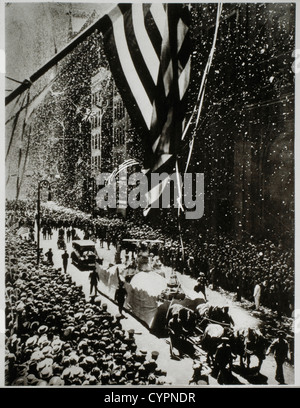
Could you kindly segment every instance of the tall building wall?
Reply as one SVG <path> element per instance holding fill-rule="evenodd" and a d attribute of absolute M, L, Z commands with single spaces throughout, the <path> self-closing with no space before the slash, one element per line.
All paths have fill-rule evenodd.
<path fill-rule="evenodd" d="M 293 59 L 292 55 L 295 45 L 295 4 L 251 4 L 224 4 L 213 63 L 208 79 L 202 115 L 202 124 L 198 130 L 193 155 L 193 170 L 205 172 L 205 209 L 204 216 L 199 223 L 199 228 L 215 233 L 227 233 L 240 239 L 254 237 L 258 239 L 293 240 L 294 218 L 294 76 L 292 70 Z M 207 58 L 215 27 L 213 9 L 208 11 L 206 5 L 196 5 L 197 13 L 194 17 L 194 42 L 197 54 L 194 58 L 194 79 L 203 68 Z M 201 20 L 201 25 L 197 26 L 197 19 Z M 194 84 L 192 92 L 198 89 Z"/>
<path fill-rule="evenodd" d="M 235 188 L 237 192 L 235 201 L 236 205 L 242 204 L 242 212 L 237 214 L 235 225 L 236 231 L 239 237 L 244 231 L 249 235 L 257 237 L 268 237 L 293 240 L 294 226 L 294 99 L 290 98 L 287 102 L 285 98 L 272 103 L 268 103 L 262 106 L 256 105 L 247 110 L 247 116 L 248 132 L 242 140 L 236 141 L 235 150 Z"/>

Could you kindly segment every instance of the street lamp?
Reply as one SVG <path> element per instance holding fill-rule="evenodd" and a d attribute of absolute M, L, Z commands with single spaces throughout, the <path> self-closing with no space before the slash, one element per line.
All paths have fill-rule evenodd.
<path fill-rule="evenodd" d="M 51 201 L 51 187 L 60 177 L 59 175 L 55 175 L 56 181 L 55 181 L 51 183 L 47 180 L 40 180 L 38 183 L 38 189 L 37 208 L 37 265 L 39 265 L 40 257 L 40 196 L 41 188 L 43 187 L 47 187 L 48 189 L 48 201 Z"/>

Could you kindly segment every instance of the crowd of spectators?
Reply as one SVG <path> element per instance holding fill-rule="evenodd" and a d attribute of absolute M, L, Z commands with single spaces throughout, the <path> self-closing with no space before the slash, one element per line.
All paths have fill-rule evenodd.
<path fill-rule="evenodd" d="M 237 293 L 237 299 L 244 298 L 253 301 L 253 291 L 256 284 L 260 284 L 263 291 L 261 298 L 261 304 L 277 311 L 279 315 L 284 314 L 289 316 L 293 313 L 294 297 L 294 248 L 284 248 L 281 243 L 275 244 L 268 240 L 257 242 L 251 237 L 247 240 L 241 241 L 222 235 L 203 238 L 200 234 L 190 231 L 183 231 L 184 255 L 178 235 L 167 233 L 163 228 L 155 228 L 144 222 L 130 219 L 110 218 L 101 217 L 95 218 L 85 213 L 56 206 L 43 206 L 42 224 L 49 225 L 53 228 L 68 227 L 80 228 L 86 232 L 86 236 L 116 246 L 125 238 L 162 240 L 164 244 L 150 249 L 155 255 L 159 255 L 162 263 L 167 266 L 171 266 L 178 271 L 197 278 L 200 272 L 204 272 L 208 283 L 215 288 L 220 287 L 231 292 Z"/>
<path fill-rule="evenodd" d="M 107 305 L 101 303 L 99 298 L 92 298 L 87 302 L 81 286 L 75 285 L 70 276 L 46 264 L 36 265 L 36 245 L 33 239 L 24 240 L 16 233 L 24 226 L 30 230 L 34 229 L 35 206 L 22 202 L 6 203 L 6 250 L 5 254 L 6 270 L 5 278 L 6 314 L 6 385 L 86 385 L 109 384 L 168 384 L 166 373 L 158 368 L 154 354 L 150 356 L 144 351 L 137 348 L 132 330 L 126 333 L 122 328 L 119 316 L 114 317 L 107 310 Z M 131 221 L 117 218 L 93 218 L 87 214 L 57 207 L 53 208 L 46 206 L 42 209 L 42 225 L 57 229 L 62 228 L 78 228 L 86 232 L 84 236 L 116 245 L 126 238 L 162 240 L 165 244 L 154 248 L 164 264 L 195 277 L 204 271 L 208 282 L 214 288 L 220 287 L 252 300 L 254 286 L 258 283 L 263 287 L 262 303 L 279 312 L 290 315 L 293 310 L 294 295 L 293 251 L 284 249 L 280 244 L 276 246 L 269 241 L 258 242 L 240 242 L 224 237 L 219 237 L 211 242 L 203 241 L 202 236 L 185 237 L 185 261 L 183 258 L 179 241 L 146 224 L 138 225 Z"/>
<path fill-rule="evenodd" d="M 135 340 L 134 330 L 123 331 L 119 315 L 114 316 L 108 312 L 106 304 L 98 297 L 92 297 L 87 301 L 81 286 L 77 286 L 70 276 L 52 266 L 36 264 L 36 247 L 34 242 L 22 238 L 16 234 L 18 227 L 14 222 L 11 227 L 6 227 L 6 272 L 5 276 L 6 324 L 5 342 L 6 352 L 5 381 L 6 385 L 21 386 L 99 385 L 125 385 L 130 384 L 134 385 L 163 384 L 168 383 L 167 373 L 159 369 L 156 361 L 158 353 L 138 349 Z M 21 215 L 15 210 L 15 216 L 24 221 L 28 216 Z"/>
<path fill-rule="evenodd" d="M 195 260 L 195 265 L 202 265 L 203 271 L 206 273 L 208 281 L 215 287 L 220 287 L 228 291 L 237 293 L 237 299 L 243 297 L 248 300 L 253 300 L 253 291 L 256 284 L 260 285 L 262 289 L 261 304 L 273 310 L 277 311 L 278 315 L 284 314 L 291 316 L 294 306 L 294 255 L 293 250 L 284 249 L 280 243 L 277 247 L 271 242 L 266 240 L 259 243 L 255 243 L 250 240 L 246 242 L 240 242 L 224 237 L 219 237 L 218 242 L 210 243 L 205 242 L 200 246 L 202 250 L 198 252 L 193 244 L 190 252 Z"/>
<path fill-rule="evenodd" d="M 251 239 L 240 241 L 224 236 L 219 236 L 205 241 L 201 235 L 190 234 L 186 233 L 184 237 L 184 258 L 182 254 L 182 249 L 178 236 L 174 238 L 161 229 L 153 228 L 145 223 L 138 225 L 134 221 L 115 218 L 93 218 L 89 215 L 77 212 L 76 214 L 60 209 L 52 209 L 44 207 L 44 220 L 57 228 L 61 225 L 66 227 L 70 225 L 88 232 L 88 236 L 103 240 L 116 246 L 123 238 L 161 240 L 165 244 L 151 248 L 154 255 L 159 255 L 164 265 L 173 267 L 178 271 L 197 278 L 200 272 L 204 272 L 208 283 L 215 288 L 221 287 L 225 290 L 236 293 L 239 300 L 243 298 L 253 301 L 253 291 L 256 284 L 260 284 L 263 292 L 261 298 L 261 304 L 278 312 L 279 317 L 283 314 L 292 316 L 294 302 L 294 253 L 293 248 L 284 248 L 280 243 L 276 245 L 268 240 L 257 242 Z"/>

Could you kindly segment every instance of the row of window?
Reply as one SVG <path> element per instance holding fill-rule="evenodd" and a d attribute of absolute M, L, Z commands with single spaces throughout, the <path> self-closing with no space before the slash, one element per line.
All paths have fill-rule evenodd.
<path fill-rule="evenodd" d="M 114 134 L 114 145 L 116 146 L 120 145 L 124 145 L 126 141 L 126 137 L 125 136 L 126 134 L 124 128 L 116 128 Z M 102 141 L 101 134 L 99 133 L 95 134 L 92 134 L 91 137 L 91 149 L 93 150 L 97 150 L 95 149 L 101 150 L 102 146 L 101 145 Z"/>
<path fill-rule="evenodd" d="M 114 103 L 114 119 L 120 120 L 121 119 L 125 116 L 125 110 L 124 105 L 122 100 L 120 100 Z"/>
<path fill-rule="evenodd" d="M 101 150 L 101 134 L 92 134 L 91 139 L 91 149 L 93 150 L 97 149 Z"/>
<path fill-rule="evenodd" d="M 104 99 L 104 93 L 102 89 L 96 92 L 92 93 L 91 102 L 92 102 L 92 106 L 97 104 L 101 105 L 103 103 Z M 106 97 L 108 96 L 107 94 Z"/>
<path fill-rule="evenodd" d="M 101 156 L 99 155 L 95 156 L 92 156 L 91 159 L 91 165 L 93 170 L 101 170 Z"/>
<path fill-rule="evenodd" d="M 118 127 L 114 129 L 114 144 L 117 145 L 121 145 L 125 144 L 125 130 L 122 126 L 122 128 L 118 128 Z"/>
<path fill-rule="evenodd" d="M 125 110 L 124 105 L 122 101 L 118 101 L 118 102 L 114 104 L 114 120 L 119 120 L 125 117 Z M 104 112 L 100 110 L 97 111 L 94 111 L 94 114 L 92 118 L 92 128 L 95 128 L 100 126 L 101 124 L 101 114 Z M 107 107 L 103 108 L 106 109 L 110 109 Z M 105 115 L 105 110 L 104 113 Z M 103 127 L 103 122 L 102 125 Z"/>
<path fill-rule="evenodd" d="M 100 97 L 100 91 L 98 92 L 96 92 L 92 94 L 91 103 L 92 101 L 92 107 L 94 104 L 95 106 L 98 101 Z"/>
<path fill-rule="evenodd" d="M 95 113 L 92 118 L 92 128 L 95 128 L 100 126 L 101 124 L 101 113 L 102 112 L 99 111 L 95 112 Z"/>

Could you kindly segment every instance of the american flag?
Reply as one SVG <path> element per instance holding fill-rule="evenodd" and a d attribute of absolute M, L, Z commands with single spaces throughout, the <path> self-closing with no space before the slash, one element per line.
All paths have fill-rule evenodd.
<path fill-rule="evenodd" d="M 185 114 L 187 93 L 190 75 L 191 50 L 189 34 L 190 14 L 187 6 L 179 3 L 166 4 L 158 3 L 136 4 L 120 4 L 113 8 L 103 19 L 103 35 L 105 50 L 115 81 L 132 121 L 140 133 L 146 152 L 145 168 L 149 169 L 148 176 L 153 172 L 160 173 L 171 170 L 175 165 L 176 155 L 178 151 L 182 133 L 182 125 Z M 159 198 L 166 184 L 165 180 L 147 193 L 148 209 Z"/>

